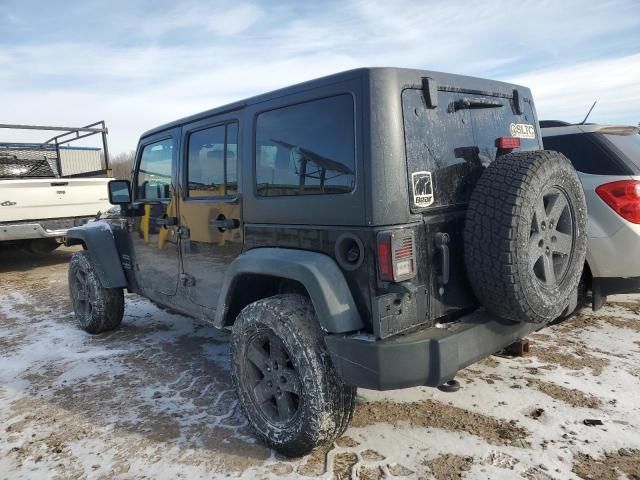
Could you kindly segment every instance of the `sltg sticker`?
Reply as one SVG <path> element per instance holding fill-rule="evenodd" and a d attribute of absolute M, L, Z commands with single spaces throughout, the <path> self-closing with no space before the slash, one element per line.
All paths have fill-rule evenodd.
<path fill-rule="evenodd" d="M 512 137 L 522 138 L 529 139 L 535 139 L 535 129 L 533 125 L 527 124 L 516 124 L 512 123 L 510 126 L 510 132 Z"/>
<path fill-rule="evenodd" d="M 416 207 L 426 207 L 431 205 L 434 201 L 432 178 L 431 172 L 425 171 L 421 171 L 419 172 L 413 172 L 411 176 L 413 195 L 413 202 Z"/>

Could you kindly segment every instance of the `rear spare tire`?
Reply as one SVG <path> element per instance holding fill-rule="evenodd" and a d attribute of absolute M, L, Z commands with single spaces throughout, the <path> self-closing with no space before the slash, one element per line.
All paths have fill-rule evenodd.
<path fill-rule="evenodd" d="M 546 323 L 558 317 L 569 304 L 570 297 L 577 287 L 583 269 L 587 245 L 586 231 L 587 217 L 585 198 L 578 176 L 568 159 L 559 153 L 551 151 L 531 151 L 507 154 L 496 159 L 482 174 L 471 196 L 465 227 L 465 262 L 471 285 L 480 302 L 491 312 L 505 319 L 537 323 Z"/>

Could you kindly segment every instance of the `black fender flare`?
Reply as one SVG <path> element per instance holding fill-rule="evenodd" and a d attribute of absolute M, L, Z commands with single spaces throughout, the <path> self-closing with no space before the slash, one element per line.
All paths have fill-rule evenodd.
<path fill-rule="evenodd" d="M 265 248 L 251 249 L 237 257 L 231 264 L 226 272 L 214 319 L 215 326 L 221 328 L 225 327 L 231 298 L 237 279 L 244 274 L 260 274 L 280 277 L 298 281 L 306 288 L 312 302 L 322 329 L 331 333 L 345 333 L 362 329 L 364 325 L 343 274 L 334 260 L 330 257 L 321 253 L 282 248 Z"/>
<path fill-rule="evenodd" d="M 101 283 L 104 288 L 122 288 L 127 287 L 127 280 L 123 269 L 121 263 L 112 230 L 109 224 L 103 221 L 94 221 L 86 224 L 80 227 L 75 227 L 68 230 L 66 236 L 65 245 L 69 246 L 74 245 L 83 244 L 88 252 L 91 262 L 96 272 Z"/>

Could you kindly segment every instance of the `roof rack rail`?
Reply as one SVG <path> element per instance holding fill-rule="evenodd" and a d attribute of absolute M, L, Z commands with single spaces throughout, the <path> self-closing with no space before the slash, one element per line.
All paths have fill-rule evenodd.
<path fill-rule="evenodd" d="M 81 127 L 54 126 L 36 125 L 12 124 L 0 124 L 0 129 L 52 131 L 62 132 L 52 137 L 41 143 L 11 142 L 4 142 L 0 143 L 0 149 L 8 151 L 55 152 L 55 159 L 51 159 L 55 164 L 59 177 L 62 173 L 60 154 L 60 147 L 83 138 L 89 137 L 95 135 L 100 135 L 101 137 L 104 160 L 104 168 L 107 173 L 110 169 L 110 164 L 107 137 L 108 131 L 104 119 Z M 45 154 L 45 161 L 49 157 Z"/>

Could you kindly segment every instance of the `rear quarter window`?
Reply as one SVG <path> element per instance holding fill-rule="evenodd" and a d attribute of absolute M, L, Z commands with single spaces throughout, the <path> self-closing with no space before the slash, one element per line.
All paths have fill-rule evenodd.
<path fill-rule="evenodd" d="M 287 106 L 262 113 L 257 116 L 255 153 L 256 187 L 259 196 L 279 196 L 325 194 L 338 194 L 352 192 L 355 184 L 355 140 L 354 105 L 352 95 L 345 94 Z"/>
<path fill-rule="evenodd" d="M 575 169 L 583 173 L 599 175 L 626 175 L 630 173 L 623 163 L 604 148 L 602 144 L 592 134 L 584 133 L 576 133 L 574 134 L 562 135 L 547 137 L 543 137 L 544 148 L 548 150 L 555 150 L 565 155 L 572 163 Z"/>
<path fill-rule="evenodd" d="M 624 134 L 600 133 L 599 135 L 610 145 L 617 154 L 623 157 L 635 170 L 636 174 L 640 172 L 640 133 L 630 134 Z"/>

